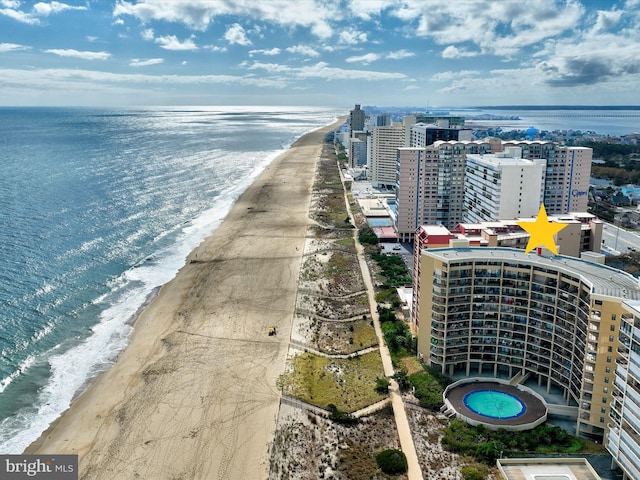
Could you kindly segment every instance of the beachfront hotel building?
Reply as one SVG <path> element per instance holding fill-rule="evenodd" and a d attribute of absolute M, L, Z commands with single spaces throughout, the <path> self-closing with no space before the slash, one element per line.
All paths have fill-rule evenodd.
<path fill-rule="evenodd" d="M 516 148 L 509 148 L 504 152 L 493 154 L 467 154 L 464 181 L 464 199 L 463 222 L 472 223 L 537 215 L 544 193 L 546 160 L 542 159 L 529 160 L 521 158 L 520 149 Z"/>
<path fill-rule="evenodd" d="M 577 434 L 601 438 L 607 429 L 612 402 L 617 363 L 622 345 L 618 338 L 622 316 L 628 313 L 623 304 L 627 300 L 640 300 L 640 281 L 629 274 L 600 264 L 571 257 L 531 253 L 509 248 L 467 248 L 424 249 L 420 254 L 419 308 L 417 321 L 419 357 L 434 369 L 450 376 L 478 376 L 508 378 L 527 378 L 546 390 L 561 389 L 565 404 L 564 414 L 575 417 Z"/>
<path fill-rule="evenodd" d="M 613 386 L 613 400 L 610 411 L 611 421 L 605 444 L 612 456 L 614 462 L 624 473 L 623 480 L 633 480 L 640 479 L 640 302 L 630 300 L 622 303 L 626 311 L 621 315 L 619 336 L 621 345 L 619 349 L 620 355 L 616 362 L 615 379 Z"/>

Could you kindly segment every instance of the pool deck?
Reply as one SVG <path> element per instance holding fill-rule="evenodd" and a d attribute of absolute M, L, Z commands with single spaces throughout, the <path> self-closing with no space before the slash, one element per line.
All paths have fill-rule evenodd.
<path fill-rule="evenodd" d="M 480 381 L 467 384 L 456 387 L 449 391 L 447 398 L 456 411 L 468 418 L 489 425 L 493 425 L 498 427 L 529 424 L 534 422 L 545 415 L 546 411 L 546 405 L 536 397 L 513 386 L 490 382 L 484 382 Z M 464 399 L 467 394 L 480 390 L 492 390 L 506 393 L 518 398 L 523 402 L 526 407 L 525 411 L 522 415 L 515 417 L 502 419 L 483 416 L 476 413 L 467 407 L 464 402 Z"/>

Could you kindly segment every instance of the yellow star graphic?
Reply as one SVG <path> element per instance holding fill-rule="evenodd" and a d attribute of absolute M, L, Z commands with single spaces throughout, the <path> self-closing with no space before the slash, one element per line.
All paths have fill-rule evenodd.
<path fill-rule="evenodd" d="M 534 222 L 526 221 L 517 222 L 518 225 L 529 233 L 530 237 L 524 253 L 527 253 L 540 245 L 542 245 L 552 252 L 556 255 L 558 255 L 554 239 L 554 235 L 568 225 L 567 223 L 561 223 L 549 222 L 544 205 L 542 203 L 537 217 Z"/>

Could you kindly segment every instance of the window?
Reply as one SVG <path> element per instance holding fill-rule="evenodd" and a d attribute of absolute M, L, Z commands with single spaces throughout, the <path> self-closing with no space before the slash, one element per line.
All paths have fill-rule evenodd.
<path fill-rule="evenodd" d="M 604 382 L 605 383 L 609 383 L 609 377 L 605 377 Z"/>
<path fill-rule="evenodd" d="M 612 357 L 611 356 L 607 356 L 606 362 L 609 363 L 611 363 L 612 359 Z"/>
<path fill-rule="evenodd" d="M 615 332 L 615 325 L 610 325 L 610 331 Z"/>
<path fill-rule="evenodd" d="M 607 349 L 610 354 L 612 351 L 612 346 L 608 346 Z"/>
<path fill-rule="evenodd" d="M 603 389 L 603 393 L 608 393 L 608 387 L 604 387 Z"/>
<path fill-rule="evenodd" d="M 606 413 L 606 407 L 601 407 L 601 413 L 604 413 L 602 414 Z"/>
<path fill-rule="evenodd" d="M 611 368 L 608 366 L 606 366 L 605 371 L 606 373 L 610 373 L 611 372 Z"/>
<path fill-rule="evenodd" d="M 607 403 L 607 399 L 606 397 L 602 397 L 602 403 L 605 404 Z"/>
<path fill-rule="evenodd" d="M 600 417 L 600 423 L 604 423 L 605 422 L 605 418 L 604 417 Z"/>
<path fill-rule="evenodd" d="M 612 314 L 611 319 L 612 321 L 616 321 L 616 314 Z"/>
<path fill-rule="evenodd" d="M 614 336 L 610 335 L 612 336 L 609 336 L 609 342 L 614 342 L 615 338 L 614 340 Z"/>

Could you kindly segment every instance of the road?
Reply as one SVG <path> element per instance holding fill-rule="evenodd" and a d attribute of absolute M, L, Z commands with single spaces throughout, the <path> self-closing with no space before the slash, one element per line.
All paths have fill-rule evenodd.
<path fill-rule="evenodd" d="M 640 235 L 637 233 L 628 231 L 624 229 L 608 223 L 604 223 L 603 232 L 603 236 L 604 246 L 608 253 L 615 253 L 614 251 L 621 253 L 626 253 L 632 249 L 640 250 Z"/>

